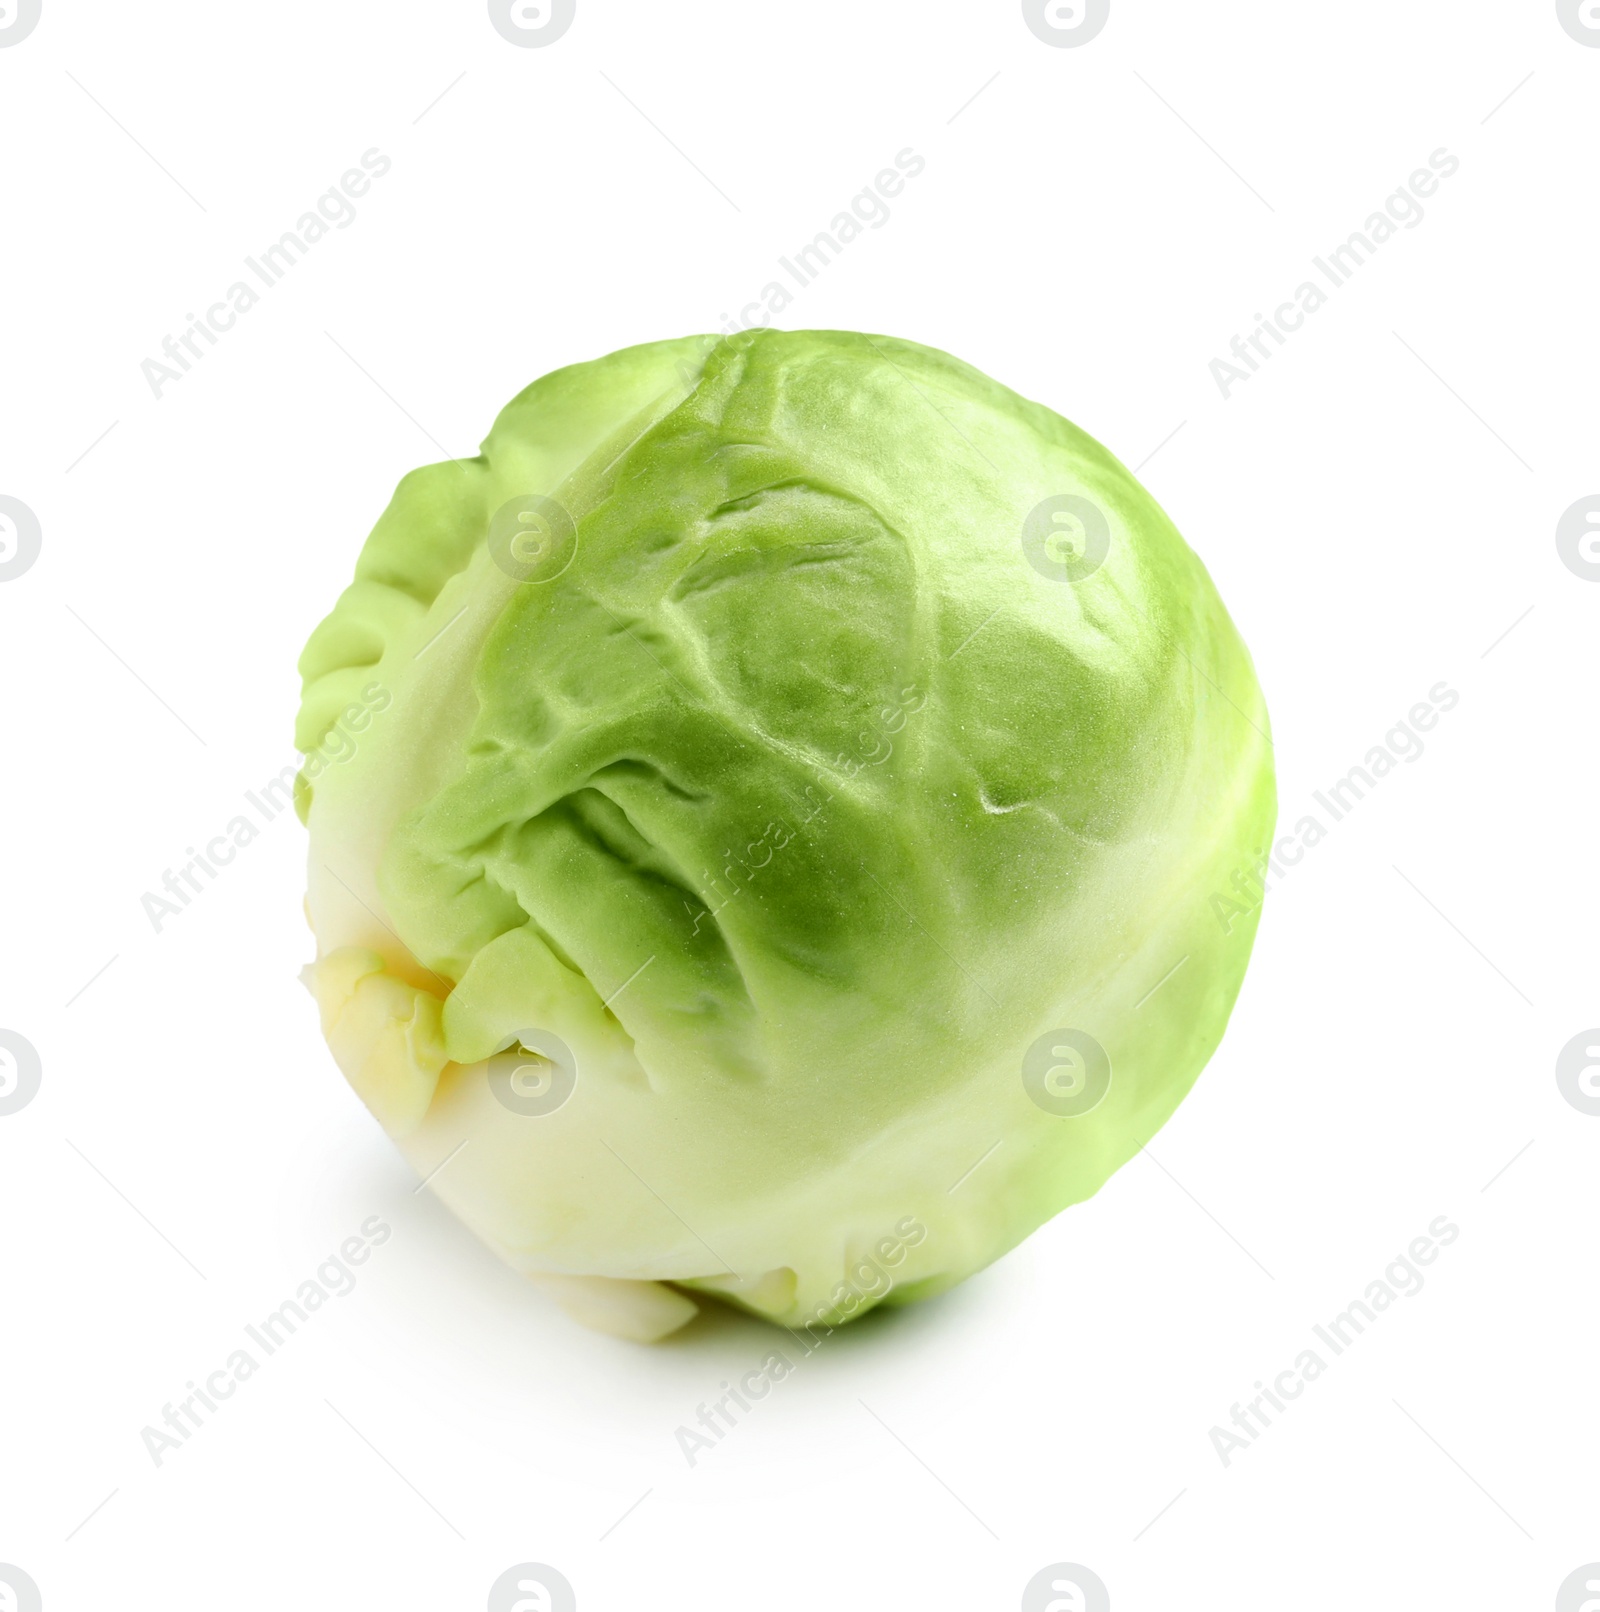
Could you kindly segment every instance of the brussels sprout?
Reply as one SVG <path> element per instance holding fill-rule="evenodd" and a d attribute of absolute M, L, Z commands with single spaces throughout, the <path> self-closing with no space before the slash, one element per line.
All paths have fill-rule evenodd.
<path fill-rule="evenodd" d="M 1256 913 L 1219 924 L 1213 898 L 1268 840 L 1276 810 L 1266 715 L 1249 658 L 1200 562 L 1131 473 L 1078 428 L 945 354 L 904 341 L 844 332 L 760 332 L 641 345 L 545 376 L 503 410 L 478 456 L 408 474 L 365 545 L 354 580 L 304 650 L 300 804 L 311 838 L 308 913 L 320 951 L 307 973 L 333 1054 L 360 1097 L 448 1206 L 502 1256 L 591 1323 L 633 1337 L 659 1337 L 694 1314 L 693 1293 L 712 1293 L 790 1327 L 843 1319 L 945 1290 L 1102 1185 L 1167 1119 L 1217 1045 L 1244 974 Z"/>

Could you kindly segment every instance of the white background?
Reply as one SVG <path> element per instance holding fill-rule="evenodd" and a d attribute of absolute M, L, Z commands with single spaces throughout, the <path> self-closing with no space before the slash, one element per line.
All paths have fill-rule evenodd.
<path fill-rule="evenodd" d="M 478 1609 L 507 1566 L 543 1560 L 571 1579 L 581 1609 L 1013 1608 L 1046 1563 L 1092 1566 L 1117 1608 L 1553 1607 L 1562 1580 L 1600 1555 L 1595 1240 L 1600 1122 L 1563 1099 L 1553 1072 L 1562 1045 L 1597 1022 L 1594 661 L 1600 588 L 1558 558 L 1557 519 L 1600 487 L 1595 208 L 1600 56 L 1562 31 L 1553 4 L 1114 0 L 1109 26 L 1079 49 L 1040 43 L 1015 4 L 581 0 L 571 31 L 546 49 L 506 44 L 477 3 L 46 4 L 38 30 L 0 55 L 0 490 L 38 515 L 42 555 L 0 590 L 4 840 L 0 1023 L 39 1049 L 42 1090 L 0 1127 L 0 1559 L 27 1569 L 50 1612 L 89 1607 Z M 360 541 L 405 469 L 475 448 L 498 407 L 541 372 L 639 341 L 719 327 L 906 146 L 927 168 L 780 321 L 888 332 L 948 349 L 1081 424 L 1139 472 L 1207 563 L 1253 652 L 1273 716 L 1285 830 L 1443 679 L 1460 704 L 1270 895 L 1252 967 L 1222 1051 L 1146 1157 L 951 1297 L 838 1335 L 691 1470 L 673 1433 L 781 1335 L 723 1314 L 652 1350 L 585 1334 L 496 1263 L 423 1192 L 337 1074 L 303 988 L 302 829 L 287 813 L 158 935 L 140 900 L 290 761 L 298 648 L 349 576 Z M 372 1213 L 394 1227 L 350 1296 L 331 1304 L 158 1469 L 139 1436 Z M 141 366 L 375 145 L 394 163 L 359 208 L 158 402 Z M 1227 402 L 1207 366 L 1443 146 L 1460 173 Z M 1441 1214 L 1461 1237 L 1275 1425 L 1225 1468 L 1208 1436 Z"/>

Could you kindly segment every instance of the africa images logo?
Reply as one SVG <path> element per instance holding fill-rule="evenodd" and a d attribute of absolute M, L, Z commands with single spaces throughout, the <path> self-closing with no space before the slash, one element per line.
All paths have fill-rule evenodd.
<path fill-rule="evenodd" d="M 32 33 L 40 21 L 42 12 L 42 0 L 0 0 L 0 50 L 20 43 Z"/>
<path fill-rule="evenodd" d="M 34 1045 L 15 1031 L 0 1028 L 0 1118 L 18 1113 L 36 1098 L 42 1082 L 42 1062 Z M 1 1602 L 0 1612 L 9 1612 Z"/>
<path fill-rule="evenodd" d="M 31 509 L 19 499 L 0 494 L 0 582 L 8 581 L 25 574 L 38 559 L 42 546 L 42 535 L 39 521 Z"/>
<path fill-rule="evenodd" d="M 1082 1564 L 1063 1562 L 1044 1567 L 1025 1587 L 1021 1603 L 1022 1612 L 1110 1612 L 1110 1599 L 1107 1587 L 1097 1574 Z"/>
<path fill-rule="evenodd" d="M 1073 48 L 1089 43 L 1102 31 L 1109 19 L 1110 0 L 1021 0 L 1024 17 L 1029 30 L 1042 42 L 1056 48 Z"/>
<path fill-rule="evenodd" d="M 1557 550 L 1563 564 L 1576 576 L 1587 581 L 1600 581 L 1600 495 L 1592 495 L 1579 500 L 1565 511 L 1558 522 L 1556 533 Z"/>
<path fill-rule="evenodd" d="M 491 1586 L 487 1603 L 488 1612 L 576 1612 L 576 1598 L 570 1582 L 555 1567 L 542 1563 L 522 1563 L 508 1569 Z"/>
<path fill-rule="evenodd" d="M 575 18 L 576 0 L 487 0 L 491 24 L 503 39 L 521 48 L 539 48 L 555 43 L 567 32 Z"/>
<path fill-rule="evenodd" d="M 1582 45 L 1600 49 L 1600 0 L 1556 0 L 1556 11 L 1561 25 L 1568 35 Z"/>

